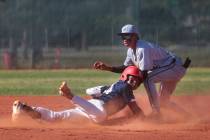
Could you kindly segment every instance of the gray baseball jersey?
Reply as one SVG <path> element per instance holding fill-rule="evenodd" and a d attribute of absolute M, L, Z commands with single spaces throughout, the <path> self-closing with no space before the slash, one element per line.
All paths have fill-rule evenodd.
<path fill-rule="evenodd" d="M 127 56 L 124 62 L 125 67 L 126 66 L 130 65 L 134 65 L 138 67 L 142 71 L 146 70 L 148 71 L 148 75 L 144 82 L 144 85 L 146 89 L 149 99 L 151 106 L 159 112 L 160 110 L 160 101 L 165 103 L 169 101 L 170 96 L 174 90 L 178 81 L 184 76 L 185 72 L 186 71 L 184 67 L 182 67 L 182 63 L 181 59 L 176 56 L 172 53 L 160 47 L 159 46 L 146 41 L 140 40 L 137 43 L 136 50 L 134 50 L 130 48 L 127 50 Z M 160 91 L 158 94 L 155 85 L 155 83 L 160 83 Z M 160 96 L 160 100 L 159 99 Z"/>

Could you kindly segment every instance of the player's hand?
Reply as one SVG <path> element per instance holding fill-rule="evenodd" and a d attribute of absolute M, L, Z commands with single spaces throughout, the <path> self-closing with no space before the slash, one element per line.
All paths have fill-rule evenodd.
<path fill-rule="evenodd" d="M 109 70 L 109 66 L 108 66 L 102 62 L 100 61 L 96 61 L 93 66 L 94 69 L 107 70 Z"/>

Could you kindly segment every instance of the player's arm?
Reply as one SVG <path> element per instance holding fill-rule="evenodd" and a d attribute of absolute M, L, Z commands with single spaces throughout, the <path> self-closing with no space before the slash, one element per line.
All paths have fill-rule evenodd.
<path fill-rule="evenodd" d="M 125 71 L 123 70 L 129 66 L 121 65 L 123 66 L 113 66 L 111 69 L 112 72 L 119 73 L 123 73 L 121 72 Z"/>
<path fill-rule="evenodd" d="M 141 108 L 137 105 L 136 101 L 131 101 L 133 102 L 129 102 L 128 105 L 131 110 L 135 116 L 138 116 L 142 118 L 142 120 L 145 116 Z"/>
<path fill-rule="evenodd" d="M 107 65 L 100 61 L 96 61 L 93 66 L 93 68 L 103 70 L 109 71 L 117 73 L 122 73 L 127 66 L 134 65 L 132 59 L 132 50 L 128 50 L 127 53 L 127 55 L 123 65 L 119 66 L 111 66 Z"/>
<path fill-rule="evenodd" d="M 113 72 L 118 73 L 122 73 L 127 66 L 124 65 L 120 66 L 110 66 L 100 61 L 98 61 L 94 63 L 93 68 L 96 69 L 104 70 Z"/>

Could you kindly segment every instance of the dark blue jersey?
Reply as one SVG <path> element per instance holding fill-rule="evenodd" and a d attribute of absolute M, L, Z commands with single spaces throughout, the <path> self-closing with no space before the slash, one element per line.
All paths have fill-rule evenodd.
<path fill-rule="evenodd" d="M 127 104 L 135 99 L 133 93 L 132 87 L 128 84 L 125 82 L 120 80 L 120 81 L 117 82 L 113 84 L 107 89 L 102 92 L 102 95 L 97 99 L 103 100 L 105 103 L 105 107 L 107 111 L 108 115 L 114 114 L 115 113 L 119 111 L 127 105 Z"/>

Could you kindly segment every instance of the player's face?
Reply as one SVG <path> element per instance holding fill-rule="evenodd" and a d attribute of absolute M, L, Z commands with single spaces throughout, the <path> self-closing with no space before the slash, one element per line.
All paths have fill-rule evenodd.
<path fill-rule="evenodd" d="M 135 48 L 136 46 L 136 39 L 135 35 L 131 34 L 127 34 L 122 36 L 121 35 L 122 42 L 123 40 L 123 45 L 130 48 Z"/>
<path fill-rule="evenodd" d="M 140 84 L 140 81 L 138 77 L 133 76 L 129 75 L 128 78 L 127 83 L 130 84 L 133 90 L 137 89 Z"/>

